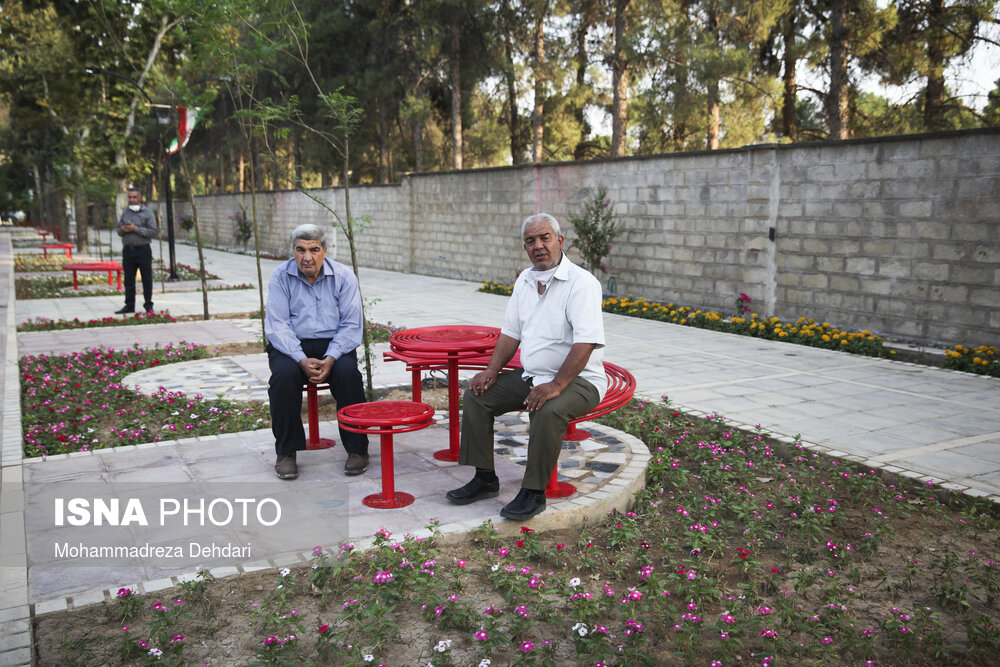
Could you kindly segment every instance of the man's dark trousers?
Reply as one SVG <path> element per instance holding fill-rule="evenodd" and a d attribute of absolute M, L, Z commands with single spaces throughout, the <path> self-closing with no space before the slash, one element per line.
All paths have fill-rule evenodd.
<path fill-rule="evenodd" d="M 281 455 L 306 449 L 306 439 L 301 416 L 303 389 L 307 379 L 299 364 L 290 357 L 277 350 L 269 343 L 266 347 L 271 373 L 268 391 L 276 454 Z M 361 374 L 358 367 L 356 350 L 338 358 L 325 382 L 330 385 L 331 393 L 337 404 L 338 409 L 366 401 Z M 368 435 L 345 431 L 342 427 L 339 431 L 341 440 L 347 453 L 368 454 Z M 304 352 L 308 358 L 322 359 L 331 339 L 305 339 L 300 341 Z"/>
<path fill-rule="evenodd" d="M 141 275 L 144 300 L 144 310 L 150 310 L 153 306 L 153 290 L 152 257 L 151 246 L 147 244 L 135 246 L 123 246 L 123 259 L 125 302 L 126 309 L 134 309 L 136 296 L 136 270 L 138 269 Z"/>

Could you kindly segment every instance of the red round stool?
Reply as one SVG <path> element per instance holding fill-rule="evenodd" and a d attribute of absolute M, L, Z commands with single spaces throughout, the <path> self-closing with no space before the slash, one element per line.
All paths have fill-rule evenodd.
<path fill-rule="evenodd" d="M 383 509 L 404 507 L 414 502 L 414 496 L 404 492 L 396 492 L 394 488 L 393 443 L 393 435 L 423 429 L 433 424 L 434 408 L 426 404 L 404 401 L 379 401 L 377 402 L 360 403 L 342 408 L 338 412 L 338 421 L 341 428 L 353 432 L 380 435 L 381 453 L 382 493 L 366 496 L 362 501 L 366 506 Z"/>

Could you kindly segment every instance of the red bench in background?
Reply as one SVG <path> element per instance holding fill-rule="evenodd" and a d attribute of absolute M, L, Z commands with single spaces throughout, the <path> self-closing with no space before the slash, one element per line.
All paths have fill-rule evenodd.
<path fill-rule="evenodd" d="M 77 271 L 108 272 L 108 285 L 112 284 L 112 276 L 117 271 L 117 288 L 120 292 L 122 288 L 122 277 L 123 267 L 120 263 L 113 261 L 105 261 L 101 262 L 83 262 L 62 264 L 62 269 L 72 271 L 73 275 L 73 286 L 74 290 L 78 290 Z"/>
<path fill-rule="evenodd" d="M 43 256 L 47 258 L 47 251 L 50 249 L 61 249 L 65 250 L 65 257 L 72 260 L 72 254 L 73 244 L 67 243 L 44 243 L 40 246 L 43 250 Z"/>
<path fill-rule="evenodd" d="M 46 241 L 46 237 L 50 234 L 52 235 L 54 240 L 59 241 L 60 237 L 58 228 L 53 226 L 36 226 L 35 228 L 38 234 L 42 236 L 43 243 Z"/>

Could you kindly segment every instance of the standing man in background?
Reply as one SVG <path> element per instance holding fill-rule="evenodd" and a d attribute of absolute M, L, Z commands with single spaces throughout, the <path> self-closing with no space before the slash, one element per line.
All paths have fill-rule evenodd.
<path fill-rule="evenodd" d="M 140 189 L 133 187 L 127 191 L 129 205 L 122 214 L 117 231 L 123 242 L 123 259 L 125 299 L 124 307 L 116 311 L 116 314 L 135 313 L 136 270 L 141 274 L 144 300 L 143 307 L 146 312 L 153 312 L 153 303 L 152 299 L 153 287 L 151 240 L 158 237 L 158 230 L 155 218 L 151 210 L 143 204 Z"/>

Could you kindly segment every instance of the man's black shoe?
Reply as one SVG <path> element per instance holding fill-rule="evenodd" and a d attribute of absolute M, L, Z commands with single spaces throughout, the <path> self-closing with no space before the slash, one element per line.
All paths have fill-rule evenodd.
<path fill-rule="evenodd" d="M 294 451 L 289 454 L 281 455 L 277 455 L 275 470 L 277 477 L 284 480 L 293 480 L 297 478 L 296 452 Z"/>
<path fill-rule="evenodd" d="M 458 489 L 452 490 L 446 493 L 446 498 L 454 504 L 463 505 L 469 504 L 484 499 L 495 497 L 499 495 L 499 480 L 491 482 L 487 482 L 475 476 L 469 483 Z"/>
<path fill-rule="evenodd" d="M 350 453 L 345 463 L 345 474 L 349 476 L 354 476 L 362 474 L 368 469 L 369 460 L 369 456 L 366 454 Z"/>
<path fill-rule="evenodd" d="M 533 517 L 544 510 L 546 506 L 545 496 L 543 491 L 534 491 L 523 488 L 522 487 L 516 497 L 500 511 L 500 515 L 504 518 L 517 521 L 525 521 Z"/>
<path fill-rule="evenodd" d="M 114 314 L 124 314 L 133 313 L 135 312 L 134 307 L 130 307 L 126 306 L 114 312 L 116 313 Z"/>

